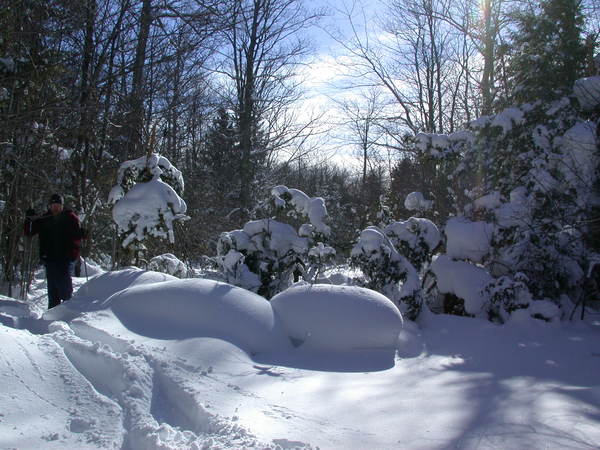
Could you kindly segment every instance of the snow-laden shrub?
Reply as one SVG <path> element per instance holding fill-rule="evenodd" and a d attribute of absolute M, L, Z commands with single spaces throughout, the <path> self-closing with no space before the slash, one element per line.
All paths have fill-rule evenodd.
<path fill-rule="evenodd" d="M 180 278 L 186 278 L 188 275 L 188 269 L 185 264 L 174 255 L 169 253 L 166 253 L 152 258 L 149 262 L 148 266 L 148 270 L 164 273 Z"/>
<path fill-rule="evenodd" d="M 227 281 L 254 291 L 269 298 L 288 287 L 291 283 L 301 277 L 308 281 L 315 281 L 325 266 L 335 258 L 335 250 L 324 242 L 330 234 L 330 228 L 326 224 L 327 212 L 323 198 L 311 198 L 301 191 L 283 186 L 277 186 L 271 190 L 273 207 L 282 220 L 264 219 L 249 222 L 244 225 L 243 229 L 222 233 L 217 246 L 218 260 Z M 308 219 L 309 223 L 300 224 L 297 231 L 292 225 L 282 222 L 285 217 L 303 220 Z"/>
<path fill-rule="evenodd" d="M 314 240 L 325 239 L 330 235 L 330 228 L 325 222 L 328 215 L 325 204 L 324 199 L 320 197 L 310 197 L 303 192 L 297 189 L 289 188 L 280 185 L 272 188 L 271 193 L 275 208 L 282 208 L 289 216 L 308 218 L 311 223 L 303 225 L 304 232 L 300 234 L 310 237 Z"/>
<path fill-rule="evenodd" d="M 118 172 L 117 183 L 112 189 L 109 195 L 109 203 L 113 204 L 112 215 L 121 237 L 121 244 L 124 249 L 131 250 L 139 247 L 140 243 L 149 236 L 166 239 L 173 244 L 174 240 L 173 225 L 175 221 L 189 219 L 185 214 L 187 208 L 186 204 L 180 196 L 183 192 L 184 184 L 181 172 L 174 167 L 165 157 L 155 154 L 122 163 Z"/>
<path fill-rule="evenodd" d="M 385 295 L 398 305 L 403 315 L 412 320 L 416 318 L 421 308 L 422 301 L 421 297 L 420 280 L 416 270 L 410 262 L 398 252 L 392 242 L 380 228 L 372 226 L 362 231 L 351 253 L 351 265 L 360 269 L 364 275 L 364 285 Z"/>
<path fill-rule="evenodd" d="M 514 279 L 507 276 L 502 276 L 493 280 L 484 288 L 483 292 L 489 299 L 489 306 L 488 313 L 491 320 L 503 322 L 509 319 L 510 315 L 517 310 L 528 308 L 533 300 L 531 295 L 525 283 L 526 277 L 522 274 L 516 274 Z"/>
<path fill-rule="evenodd" d="M 256 273 L 252 272 L 247 264 L 245 255 L 234 249 L 231 233 L 222 233 L 218 242 L 218 251 L 220 255 L 223 251 L 223 256 L 217 258 L 217 263 L 221 270 L 226 281 L 234 285 L 242 287 L 253 292 L 257 292 L 261 286 L 261 279 Z"/>
<path fill-rule="evenodd" d="M 426 200 L 421 192 L 411 192 L 406 196 L 404 204 L 405 208 L 410 211 L 415 211 L 419 212 L 426 211 L 431 209 L 433 205 L 433 201 L 429 200 Z"/>
<path fill-rule="evenodd" d="M 458 216 L 449 220 L 445 227 L 447 239 L 447 253 L 450 257 L 480 264 L 495 278 L 506 276 L 513 281 L 519 272 L 526 276 L 522 282 L 535 300 L 550 299 L 558 305 L 561 295 L 571 295 L 583 278 L 583 270 L 593 249 L 593 228 L 595 213 L 600 207 L 600 191 L 597 183 L 600 163 L 599 144 L 596 129 L 598 124 L 596 90 L 598 80 L 586 79 L 576 82 L 575 92 L 584 113 L 572 98 L 513 106 L 493 115 L 481 117 L 468 125 L 466 131 L 449 135 L 424 135 L 415 140 L 416 151 L 444 158 L 459 151 L 461 158 L 450 178 Z"/>
<path fill-rule="evenodd" d="M 479 221 L 473 222 L 463 217 L 455 217 L 448 220 L 444 229 L 446 237 L 446 252 L 448 256 L 454 259 L 462 259 L 471 261 L 475 263 L 481 262 L 491 252 L 491 242 L 494 229 L 493 225 L 486 222 Z"/>
<path fill-rule="evenodd" d="M 407 258 L 414 267 L 420 272 L 431 259 L 433 253 L 439 245 L 441 241 L 440 232 L 436 225 L 428 219 L 412 217 L 405 221 L 399 221 L 388 224 L 383 230 L 386 235 L 398 251 Z"/>
<path fill-rule="evenodd" d="M 584 111 L 592 111 L 600 107 L 600 76 L 595 76 L 576 80 L 574 87 L 574 93 Z"/>
<path fill-rule="evenodd" d="M 280 217 L 291 217 L 301 220 L 309 219 L 309 223 L 302 223 L 298 229 L 298 235 L 308 238 L 308 255 L 302 255 L 304 263 L 301 267 L 303 271 L 303 278 L 308 281 L 314 280 L 321 274 L 325 267 L 333 261 L 336 255 L 335 249 L 327 244 L 332 230 L 326 223 L 328 215 L 324 200 L 320 197 L 310 197 L 300 190 L 280 185 L 271 189 L 272 205 L 275 213 Z"/>
<path fill-rule="evenodd" d="M 493 279 L 485 269 L 465 261 L 456 261 L 445 255 L 438 255 L 431 263 L 424 287 L 425 293 L 425 300 L 430 309 L 437 313 L 442 313 L 480 317 L 487 317 L 487 309 L 488 297 L 484 294 L 484 289 L 493 282 Z"/>
<path fill-rule="evenodd" d="M 531 317 L 550 322 L 560 319 L 561 314 L 559 308 L 555 303 L 548 300 L 534 300 L 526 285 L 527 277 L 523 274 L 517 273 L 514 278 L 503 276 L 495 279 L 486 286 L 483 291 L 484 295 L 489 298 L 488 313 L 490 320 L 504 322 L 508 320 L 512 317 Z"/>
<path fill-rule="evenodd" d="M 302 256 L 308 253 L 308 238 L 300 237 L 290 225 L 270 219 L 263 219 L 246 223 L 242 230 L 221 233 L 217 247 L 220 263 L 227 281 L 256 292 L 268 298 L 272 297 L 276 293 L 288 287 L 294 280 L 294 272 L 300 273 L 303 262 Z"/>

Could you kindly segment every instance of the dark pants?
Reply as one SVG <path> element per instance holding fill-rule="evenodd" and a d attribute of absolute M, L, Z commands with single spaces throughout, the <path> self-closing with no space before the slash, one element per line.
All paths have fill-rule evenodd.
<path fill-rule="evenodd" d="M 48 309 L 58 305 L 63 301 L 71 298 L 73 290 L 71 275 L 73 270 L 74 262 L 68 261 L 45 261 L 48 293 Z"/>

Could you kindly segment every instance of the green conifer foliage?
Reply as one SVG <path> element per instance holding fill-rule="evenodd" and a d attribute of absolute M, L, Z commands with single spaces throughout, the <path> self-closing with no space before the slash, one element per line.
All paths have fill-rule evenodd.
<path fill-rule="evenodd" d="M 549 101 L 558 98 L 571 90 L 575 80 L 583 75 L 585 64 L 585 47 L 582 38 L 583 17 L 579 0 L 547 0 L 542 2 L 538 8 L 534 8 L 526 12 L 522 11 L 516 14 L 516 28 L 511 37 L 512 45 L 509 54 L 508 80 L 509 86 L 507 104 L 520 104 L 543 100 Z"/>

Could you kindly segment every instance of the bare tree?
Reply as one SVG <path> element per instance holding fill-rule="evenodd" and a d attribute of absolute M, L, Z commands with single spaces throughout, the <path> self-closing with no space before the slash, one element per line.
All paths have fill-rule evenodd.
<path fill-rule="evenodd" d="M 452 26 L 441 18 L 449 15 L 450 2 L 442 0 L 391 0 L 384 20 L 379 20 L 379 34 L 374 33 L 371 20 L 363 12 L 362 27 L 353 17 L 351 11 L 346 12 L 352 31 L 350 39 L 338 35 L 337 40 L 343 45 L 350 57 L 346 65 L 350 74 L 348 88 L 357 89 L 376 87 L 388 93 L 388 129 L 400 145 L 399 136 L 408 131 L 412 133 L 423 131 L 440 133 L 451 131 L 469 116 L 474 106 L 472 72 L 469 65 L 473 58 L 473 46 Z M 399 127 L 405 131 L 399 133 Z"/>
<path fill-rule="evenodd" d="M 319 17 L 319 13 L 307 12 L 300 0 L 228 0 L 229 7 L 223 34 L 225 44 L 222 50 L 222 62 L 217 71 L 222 81 L 219 92 L 224 95 L 222 102 L 224 107 L 234 112 L 239 142 L 239 158 L 237 187 L 240 207 L 247 209 L 252 205 L 252 188 L 259 167 L 269 162 L 276 152 L 293 146 L 296 140 L 310 134 L 310 124 L 300 124 L 291 107 L 301 98 L 299 70 L 309 54 L 310 46 L 302 32 Z"/>
<path fill-rule="evenodd" d="M 338 123 L 336 128 L 340 130 L 334 138 L 342 140 L 345 146 L 351 145 L 357 152 L 361 162 L 361 178 L 364 186 L 366 182 L 368 173 L 376 168 L 378 158 L 377 151 L 382 132 L 380 125 L 383 118 L 384 108 L 381 91 L 373 90 L 365 92 L 358 96 L 336 101 L 341 119 Z"/>

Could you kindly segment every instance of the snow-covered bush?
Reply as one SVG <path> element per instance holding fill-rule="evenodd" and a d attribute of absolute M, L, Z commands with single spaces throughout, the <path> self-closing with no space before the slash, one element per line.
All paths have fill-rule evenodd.
<path fill-rule="evenodd" d="M 493 279 L 485 269 L 465 261 L 456 261 L 445 255 L 438 255 L 431 264 L 424 284 L 425 300 L 431 310 L 437 313 L 444 313 L 458 315 L 463 315 L 487 318 L 487 298 L 484 294 L 484 289 L 492 283 Z"/>
<path fill-rule="evenodd" d="M 405 208 L 410 211 L 414 211 L 421 212 L 426 211 L 432 208 L 433 204 L 432 200 L 426 200 L 421 192 L 410 192 L 406 197 L 404 204 Z"/>
<path fill-rule="evenodd" d="M 418 151 L 440 155 L 454 155 L 460 150 L 461 158 L 450 179 L 458 216 L 449 220 L 445 226 L 447 255 L 453 259 L 481 265 L 495 280 L 487 294 L 499 291 L 505 292 L 489 300 L 491 316 L 498 315 L 499 298 L 531 296 L 530 306 L 526 308 L 523 300 L 511 300 L 504 310 L 517 311 L 534 310 L 536 302 L 554 301 L 557 305 L 562 295 L 570 295 L 582 280 L 593 242 L 590 236 L 594 213 L 600 206 L 600 190 L 597 183 L 600 158 L 597 133 L 598 117 L 594 115 L 600 101 L 595 99 L 595 80 L 579 80 L 575 89 L 580 104 L 586 110 L 581 112 L 573 98 L 563 98 L 550 102 L 540 102 L 510 107 L 494 115 L 484 116 L 469 124 L 465 131 L 451 135 L 422 136 L 416 140 Z"/>
<path fill-rule="evenodd" d="M 364 285 L 385 295 L 398 305 L 403 315 L 412 320 L 416 318 L 421 308 L 422 301 L 421 297 L 420 280 L 416 270 L 410 262 L 398 252 L 392 242 L 380 228 L 372 226 L 362 231 L 351 253 L 351 265 L 360 269 L 365 276 Z"/>
<path fill-rule="evenodd" d="M 463 217 L 455 217 L 448 220 L 444 229 L 446 237 L 446 252 L 448 256 L 454 259 L 468 260 L 479 264 L 491 252 L 491 241 L 494 228 L 493 225 L 486 222 L 480 221 L 473 222 Z"/>
<path fill-rule="evenodd" d="M 435 224 L 428 219 L 412 217 L 405 221 L 399 221 L 388 224 L 383 230 L 386 235 L 398 251 L 407 258 L 414 267 L 420 272 L 431 259 L 433 253 L 439 245 L 441 241 L 439 230 Z"/>
<path fill-rule="evenodd" d="M 183 192 L 184 184 L 182 174 L 165 158 L 155 153 L 135 160 L 123 162 L 118 170 L 117 183 L 112 189 L 109 195 L 109 203 L 113 204 L 112 216 L 121 237 L 121 246 L 131 253 L 133 248 L 139 248 L 141 242 L 150 236 L 169 240 L 172 244 L 174 240 L 173 225 L 175 221 L 189 219 L 185 214 L 187 208 L 186 204 L 180 196 Z"/>
<path fill-rule="evenodd" d="M 270 219 L 263 219 L 246 223 L 242 230 L 236 230 L 222 233 L 219 238 L 217 248 L 219 259 L 226 281 L 256 292 L 268 298 L 288 287 L 294 280 L 294 273 L 299 276 L 303 262 L 302 255 L 306 255 L 308 251 L 308 238 L 300 237 L 290 225 Z"/>
<path fill-rule="evenodd" d="M 493 280 L 484 288 L 483 292 L 489 299 L 489 306 L 488 313 L 491 320 L 503 322 L 507 320 L 514 311 L 528 308 L 533 300 L 531 295 L 525 284 L 526 278 L 523 274 L 517 273 L 514 279 L 507 276 L 502 276 Z"/>
<path fill-rule="evenodd" d="M 595 76 L 576 80 L 574 87 L 574 93 L 579 102 L 580 105 L 584 111 L 593 111 L 600 107 L 600 76 Z"/>
<path fill-rule="evenodd" d="M 292 217 L 302 221 L 308 219 L 310 223 L 302 223 L 299 227 L 298 232 L 299 236 L 307 237 L 309 249 L 307 255 L 300 255 L 304 263 L 300 266 L 305 280 L 310 281 L 316 279 L 326 266 L 333 261 L 336 255 L 335 249 L 327 244 L 332 230 L 326 223 L 328 215 L 324 199 L 320 197 L 310 197 L 300 190 L 280 185 L 271 189 L 271 198 L 274 211 L 279 217 Z"/>
<path fill-rule="evenodd" d="M 284 210 L 285 214 L 294 217 L 308 218 L 310 223 L 302 226 L 304 236 L 310 237 L 314 240 L 321 239 L 326 239 L 330 234 L 330 228 L 325 222 L 327 216 L 327 212 L 324 199 L 320 197 L 310 197 L 303 192 L 297 189 L 289 188 L 280 185 L 271 189 L 272 200 L 275 208 Z"/>
<path fill-rule="evenodd" d="M 271 218 L 252 221 L 245 224 L 243 229 L 222 233 L 217 246 L 219 264 L 228 282 L 254 291 L 268 298 L 285 289 L 301 277 L 308 281 L 316 279 L 323 267 L 335 257 L 335 250 L 323 242 L 330 233 L 330 228 L 325 223 L 327 212 L 322 198 L 310 198 L 301 191 L 283 186 L 277 186 L 271 190 L 274 207 L 280 211 L 280 216 L 307 219 L 311 222 L 300 224 L 298 231 L 291 225 Z"/>
<path fill-rule="evenodd" d="M 188 269 L 185 264 L 174 255 L 169 253 L 166 253 L 152 258 L 149 262 L 148 266 L 148 270 L 169 274 L 179 278 L 184 278 L 188 276 Z"/>

